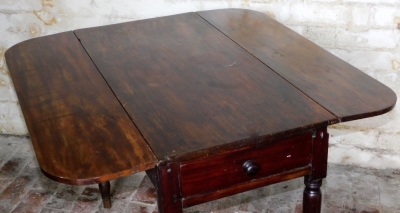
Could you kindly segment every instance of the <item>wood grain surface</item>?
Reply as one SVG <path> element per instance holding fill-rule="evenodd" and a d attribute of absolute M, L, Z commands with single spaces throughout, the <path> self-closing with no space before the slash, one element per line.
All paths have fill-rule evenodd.
<path fill-rule="evenodd" d="M 242 146 L 247 143 L 260 141 L 279 133 L 288 134 L 327 124 L 337 118 L 317 104 L 262 63 L 201 18 L 195 12 L 178 15 L 95 28 L 77 30 L 75 33 L 120 101 L 151 147 L 159 160 L 167 160 L 175 157 L 188 156 L 195 157 L 231 149 L 235 146 Z"/>
<path fill-rule="evenodd" d="M 395 93 L 386 86 L 320 47 L 264 14 L 259 12 L 249 10 L 237 9 L 223 9 L 225 10 L 203 11 L 197 13 L 203 18 L 246 50 L 317 102 L 334 114 L 341 122 L 369 117 L 385 113 L 389 111 L 394 107 L 397 98 Z"/>
<path fill-rule="evenodd" d="M 60 182 L 72 184 L 83 184 L 98 183 L 154 167 L 156 161 L 155 157 L 114 95 L 72 32 L 67 32 L 46 37 L 38 38 L 21 43 L 7 50 L 5 56 L 32 141 L 39 164 L 44 173 L 51 178 Z"/>
<path fill-rule="evenodd" d="M 94 28 L 85 29 L 48 36 L 23 42 L 9 49 L 5 55 L 10 72 L 41 169 L 48 176 L 58 181 L 73 184 L 99 183 L 136 172 L 154 168 L 155 164 L 163 161 L 188 160 L 293 135 L 341 121 L 363 118 L 385 113 L 395 106 L 396 94 L 387 87 L 265 15 L 254 11 L 234 9 L 190 13 Z"/>
<path fill-rule="evenodd" d="M 279 140 L 255 146 L 247 147 L 209 157 L 181 163 L 181 181 L 182 195 L 184 198 L 209 193 L 242 184 L 252 182 L 256 180 L 283 173 L 296 169 L 309 167 L 311 165 L 312 145 L 312 132 L 308 131 L 294 137 Z M 253 161 L 258 168 L 258 170 L 254 175 L 250 176 L 243 170 L 243 164 L 249 160 Z"/>

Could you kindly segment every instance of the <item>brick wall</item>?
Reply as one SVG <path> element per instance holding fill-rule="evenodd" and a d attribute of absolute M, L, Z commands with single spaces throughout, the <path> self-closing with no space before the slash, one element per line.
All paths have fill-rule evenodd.
<path fill-rule="evenodd" d="M 103 25 L 193 11 L 232 7 L 253 9 L 263 12 L 358 68 L 392 88 L 396 93 L 400 95 L 400 81 L 398 77 L 400 69 L 400 0 L 242 0 L 216 0 L 212 1 L 200 0 L 168 0 L 136 1 L 122 0 L 118 1 L 96 0 L 72 0 L 68 1 L 54 0 L 0 0 L 0 133 L 5 134 L 25 135 L 27 132 L 4 60 L 4 51 L 14 44 L 30 38 L 79 28 Z M 400 116 L 397 107 L 392 112 L 378 117 L 335 125 L 330 128 L 331 142 L 329 161 L 334 163 L 353 164 L 366 167 L 383 168 L 395 168 L 400 169 L 400 145 L 398 141 L 400 134 Z"/>

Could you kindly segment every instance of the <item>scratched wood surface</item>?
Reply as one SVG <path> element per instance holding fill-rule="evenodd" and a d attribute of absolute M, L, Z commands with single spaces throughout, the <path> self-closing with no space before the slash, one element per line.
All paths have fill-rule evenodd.
<path fill-rule="evenodd" d="M 5 55 L 11 75 L 32 141 L 39 164 L 44 173 L 51 178 L 61 182 L 72 184 L 81 184 L 98 183 L 154 167 L 156 161 L 155 157 L 122 107 L 113 94 L 72 32 L 69 32 L 30 40 L 19 44 L 9 49 Z"/>
<path fill-rule="evenodd" d="M 272 69 L 306 94 L 338 117 L 341 122 L 369 117 L 382 114 L 389 111 L 394 107 L 397 98 L 395 93 L 386 86 L 303 37 L 264 14 L 256 11 L 237 9 L 229 9 L 227 10 L 203 11 L 197 13 L 203 18 Z"/>
<path fill-rule="evenodd" d="M 187 13 L 178 15 L 95 28 L 85 29 L 74 31 L 82 44 L 138 128 L 152 148 L 158 159 L 162 160 L 185 155 L 189 153 L 194 157 L 226 150 L 252 142 L 256 142 L 278 133 L 293 133 L 317 126 L 325 125 L 337 118 L 317 104 L 246 51 L 225 36 L 195 13 Z"/>
<path fill-rule="evenodd" d="M 389 111 L 396 103 L 396 96 L 390 89 L 264 15 L 253 11 L 229 9 L 178 15 L 63 33 L 23 42 L 9 49 L 5 55 L 7 62 L 40 166 L 46 175 L 61 182 L 73 184 L 97 183 L 154 167 L 156 162 L 178 158 L 183 160 L 226 151 L 277 137 L 303 132 L 312 128 L 321 127 L 337 122 L 373 116 Z"/>

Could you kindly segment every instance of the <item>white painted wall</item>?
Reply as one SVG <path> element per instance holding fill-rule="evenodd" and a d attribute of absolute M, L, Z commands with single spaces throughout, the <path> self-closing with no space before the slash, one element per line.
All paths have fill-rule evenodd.
<path fill-rule="evenodd" d="M 86 27 L 97 26 L 175 14 L 194 11 L 233 7 L 257 10 L 265 13 L 299 33 L 392 88 L 400 96 L 400 0 L 207 0 L 105 0 L 0 0 L 0 133 L 4 134 L 25 135 L 27 132 L 4 60 L 4 53 L 6 49 L 17 43 L 30 38 Z M 336 125 L 330 128 L 331 140 L 329 159 L 330 163 L 354 164 L 359 166 L 377 168 L 400 168 L 400 114 L 398 106 L 391 112 L 382 116 Z"/>

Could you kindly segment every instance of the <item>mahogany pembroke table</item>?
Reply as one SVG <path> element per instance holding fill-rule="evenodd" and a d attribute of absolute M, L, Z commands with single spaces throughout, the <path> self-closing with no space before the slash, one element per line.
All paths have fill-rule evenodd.
<path fill-rule="evenodd" d="M 40 168 L 47 177 L 59 182 L 78 185 L 98 183 L 105 208 L 111 207 L 110 180 L 145 170 L 157 189 L 159 213 L 180 213 L 183 208 L 275 183 L 303 176 L 305 185 L 303 204 L 303 212 L 320 212 L 321 202 L 320 186 L 327 173 L 328 136 L 327 125 L 379 115 L 390 111 L 396 103 L 396 94 L 389 88 L 262 13 L 240 9 L 224 9 L 184 14 L 66 32 L 25 41 L 10 48 L 5 55 Z"/>

